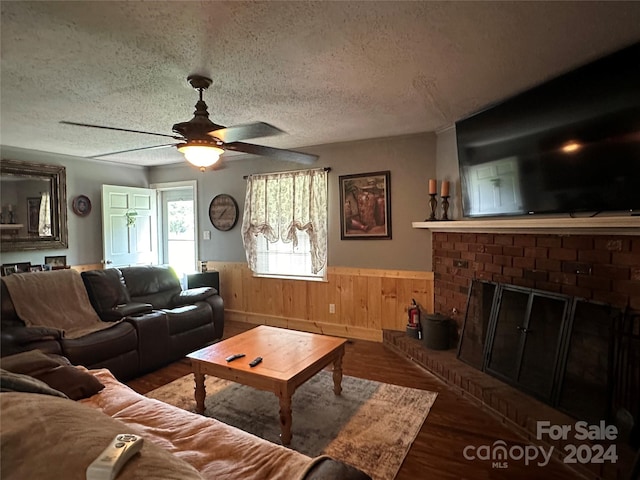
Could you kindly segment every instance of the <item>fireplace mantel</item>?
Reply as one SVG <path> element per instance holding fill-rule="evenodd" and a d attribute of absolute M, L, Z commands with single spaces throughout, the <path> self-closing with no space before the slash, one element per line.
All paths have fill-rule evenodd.
<path fill-rule="evenodd" d="M 455 232 L 510 233 L 539 233 L 562 234 L 597 234 L 640 235 L 640 216 L 614 216 L 608 217 L 574 218 L 566 217 L 491 219 L 436 221 L 412 222 L 412 227 L 426 229 L 436 232 Z"/>

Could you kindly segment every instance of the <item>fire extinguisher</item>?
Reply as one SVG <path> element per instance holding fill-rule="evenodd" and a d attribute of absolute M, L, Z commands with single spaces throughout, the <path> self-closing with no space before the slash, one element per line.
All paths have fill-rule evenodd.
<path fill-rule="evenodd" d="M 408 322 L 410 326 L 417 327 L 420 331 L 420 310 L 415 300 L 416 299 L 412 299 L 412 303 L 408 309 Z"/>

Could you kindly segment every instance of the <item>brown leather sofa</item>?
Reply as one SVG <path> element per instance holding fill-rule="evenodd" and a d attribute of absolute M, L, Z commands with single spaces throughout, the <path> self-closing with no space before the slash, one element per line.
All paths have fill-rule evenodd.
<path fill-rule="evenodd" d="M 169 363 L 222 337 L 224 324 L 224 307 L 222 299 L 214 288 L 205 287 L 183 291 L 175 271 L 167 266 L 136 266 L 119 269 L 95 270 L 81 273 L 91 304 L 103 321 L 124 320 L 113 327 L 73 339 L 65 338 L 59 330 L 43 327 L 26 327 L 17 314 L 3 280 L 1 287 L 1 306 L 0 354 L 4 356 L 27 350 L 36 349 L 65 356 L 74 364 L 92 368 L 107 368 L 119 379 L 126 380 L 158 368 Z"/>

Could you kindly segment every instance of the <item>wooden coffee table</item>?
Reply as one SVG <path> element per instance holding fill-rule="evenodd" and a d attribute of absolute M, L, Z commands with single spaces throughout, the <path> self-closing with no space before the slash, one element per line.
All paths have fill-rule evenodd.
<path fill-rule="evenodd" d="M 195 379 L 195 391 L 196 409 L 199 414 L 204 413 L 204 402 L 206 395 L 204 380 L 206 374 L 229 380 L 258 389 L 273 392 L 279 399 L 280 410 L 281 438 L 283 445 L 289 445 L 292 437 L 291 429 L 292 421 L 291 398 L 297 388 L 329 364 L 333 362 L 334 395 L 341 395 L 342 363 L 346 340 L 339 338 L 266 326 L 259 326 L 250 330 L 187 355 L 190 360 Z M 236 353 L 244 353 L 245 357 L 227 363 L 226 358 Z M 263 361 L 255 367 L 250 367 L 248 363 L 257 357 L 262 357 Z"/>

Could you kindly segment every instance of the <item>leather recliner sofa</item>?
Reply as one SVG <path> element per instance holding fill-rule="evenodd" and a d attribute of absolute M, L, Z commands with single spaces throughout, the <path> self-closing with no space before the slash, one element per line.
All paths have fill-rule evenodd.
<path fill-rule="evenodd" d="M 161 367 L 222 337 L 224 325 L 224 303 L 215 288 L 207 287 L 183 290 L 175 272 L 170 266 L 135 266 L 82 272 L 81 276 L 93 307 L 103 321 L 122 321 L 113 327 L 72 339 L 65 338 L 59 330 L 45 327 L 27 327 L 18 316 L 4 282 L 2 282 L 1 301 L 2 328 L 0 334 L 2 342 L 1 355 L 5 356 L 24 350 L 39 349 L 45 352 L 65 355 L 73 364 L 82 365 L 88 368 L 108 368 L 119 379 L 126 380 Z"/>

